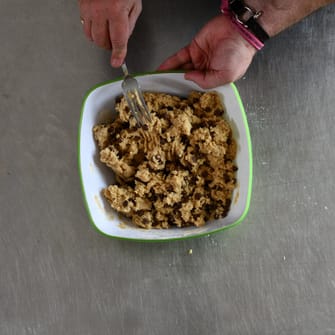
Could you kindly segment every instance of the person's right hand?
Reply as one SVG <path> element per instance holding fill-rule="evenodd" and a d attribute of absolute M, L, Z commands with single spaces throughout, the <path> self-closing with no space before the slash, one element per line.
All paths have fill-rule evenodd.
<path fill-rule="evenodd" d="M 126 57 L 128 40 L 133 30 L 142 9 L 142 4 L 141 0 L 79 0 L 80 14 L 85 35 L 92 41 L 99 46 L 103 48 L 112 50 L 111 63 L 113 67 L 120 67 Z"/>

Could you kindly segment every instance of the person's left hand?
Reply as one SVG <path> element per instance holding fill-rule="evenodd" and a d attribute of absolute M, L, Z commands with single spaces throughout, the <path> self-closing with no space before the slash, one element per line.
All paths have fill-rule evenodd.
<path fill-rule="evenodd" d="M 243 76 L 250 64 L 257 50 L 249 44 L 240 34 L 227 16 L 219 15 L 207 23 L 194 38 L 191 43 L 163 62 L 157 70 L 183 69 L 188 71 L 185 75 L 185 79 L 193 81 L 203 88 L 211 88 L 237 80 Z"/>

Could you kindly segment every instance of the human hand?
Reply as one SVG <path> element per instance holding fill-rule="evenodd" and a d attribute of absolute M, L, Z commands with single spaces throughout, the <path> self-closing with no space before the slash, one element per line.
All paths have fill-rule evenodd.
<path fill-rule="evenodd" d="M 79 0 L 80 15 L 83 23 L 84 34 L 92 41 L 99 46 L 103 48 L 112 50 L 111 63 L 113 67 L 119 67 L 123 62 L 127 52 L 127 43 L 142 9 L 142 4 L 141 0 Z"/>
<path fill-rule="evenodd" d="M 211 88 L 234 81 L 243 76 L 250 64 L 257 50 L 253 47 L 244 39 L 233 25 L 229 17 L 223 15 L 219 15 L 207 23 L 194 38 L 191 43 L 163 62 L 157 70 L 181 69 L 186 70 L 185 79 L 193 81 L 203 88 Z"/>

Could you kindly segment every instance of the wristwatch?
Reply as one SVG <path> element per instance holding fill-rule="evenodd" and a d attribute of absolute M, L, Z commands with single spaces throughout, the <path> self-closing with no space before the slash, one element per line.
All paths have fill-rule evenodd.
<path fill-rule="evenodd" d="M 264 13 L 261 11 L 256 11 L 252 8 L 246 5 L 243 1 L 239 0 L 229 0 L 229 8 L 235 17 L 236 20 L 246 28 L 252 32 L 262 43 L 269 39 L 269 35 L 266 32 L 260 25 L 256 20 Z"/>

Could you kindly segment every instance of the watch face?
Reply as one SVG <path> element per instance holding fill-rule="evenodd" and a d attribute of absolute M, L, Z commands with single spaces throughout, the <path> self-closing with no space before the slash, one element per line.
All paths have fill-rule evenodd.
<path fill-rule="evenodd" d="M 237 17 L 236 17 L 240 23 L 246 24 L 250 19 L 254 17 L 254 13 L 253 10 L 248 7 L 244 7 L 243 10 L 243 12 L 239 14 L 236 14 Z"/>
<path fill-rule="evenodd" d="M 264 30 L 258 23 L 257 20 L 263 13 L 263 11 L 257 11 L 250 7 L 245 5 L 242 0 L 230 0 L 229 3 L 229 9 L 234 16 L 235 20 L 246 28 L 258 39 L 263 43 L 269 38 L 268 34 Z"/>

